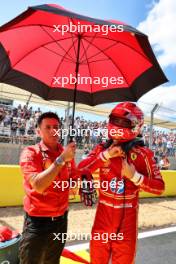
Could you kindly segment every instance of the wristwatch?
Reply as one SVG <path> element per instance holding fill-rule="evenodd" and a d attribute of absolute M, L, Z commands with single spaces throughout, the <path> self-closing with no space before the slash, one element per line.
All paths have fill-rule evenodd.
<path fill-rule="evenodd" d="M 56 165 L 60 165 L 64 166 L 65 164 L 65 162 L 62 156 L 58 156 L 55 160 L 55 163 Z"/>

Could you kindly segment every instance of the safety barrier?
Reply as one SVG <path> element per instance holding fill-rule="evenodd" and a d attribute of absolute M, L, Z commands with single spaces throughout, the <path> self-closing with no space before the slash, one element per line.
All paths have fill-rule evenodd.
<path fill-rule="evenodd" d="M 20 171 L 20 167 L 16 165 L 0 165 L 0 207 L 7 206 L 15 206 L 22 205 L 24 195 L 23 184 L 23 178 Z M 172 170 L 167 170 L 169 171 L 161 171 L 163 178 L 165 182 L 166 189 L 162 196 L 176 196 L 176 171 Z M 77 189 L 71 189 L 69 199 L 70 197 L 70 202 L 78 202 L 80 201 Z M 140 197 L 156 197 L 156 195 L 153 195 L 149 193 L 145 193 L 144 191 L 140 192 Z"/>

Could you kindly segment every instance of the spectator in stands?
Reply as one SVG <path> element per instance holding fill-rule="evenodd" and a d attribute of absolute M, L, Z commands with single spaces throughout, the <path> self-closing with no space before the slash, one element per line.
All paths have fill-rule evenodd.
<path fill-rule="evenodd" d="M 17 117 L 12 117 L 11 124 L 10 123 L 11 129 L 11 143 L 17 143 L 17 130 L 18 128 Z"/>
<path fill-rule="evenodd" d="M 0 124 L 2 122 L 5 116 L 5 112 L 3 108 L 1 106 L 0 111 Z"/>
<path fill-rule="evenodd" d="M 24 142 L 24 138 L 26 127 L 25 119 L 20 119 L 22 120 L 18 123 L 19 135 L 19 143 L 23 144 Z"/>
<path fill-rule="evenodd" d="M 167 147 L 167 155 L 170 156 L 171 156 L 172 150 L 172 144 L 170 140 L 171 139 L 168 139 L 166 147 Z"/>
<path fill-rule="evenodd" d="M 32 134 L 32 137 L 35 133 L 35 116 L 32 116 L 29 121 L 28 126 L 29 126 L 27 132 L 27 134 L 31 136 Z"/>
<path fill-rule="evenodd" d="M 4 127 L 6 127 L 10 125 L 11 123 L 11 111 L 7 111 L 6 113 L 5 111 L 5 115 L 3 121 Z"/>
<path fill-rule="evenodd" d="M 170 164 L 169 160 L 165 154 L 163 154 L 159 164 L 160 165 L 160 169 L 163 170 L 168 170 L 170 166 Z"/>

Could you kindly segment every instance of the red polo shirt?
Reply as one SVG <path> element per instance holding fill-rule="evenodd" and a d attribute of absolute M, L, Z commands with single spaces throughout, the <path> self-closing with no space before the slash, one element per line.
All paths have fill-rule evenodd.
<path fill-rule="evenodd" d="M 34 216 L 38 216 L 51 217 L 63 215 L 68 208 L 69 193 L 69 189 L 68 182 L 70 178 L 76 179 L 78 176 L 76 172 L 75 164 L 74 160 L 63 166 L 60 172 L 56 177 L 54 181 L 57 182 L 52 182 L 50 186 L 41 194 L 34 190 L 30 183 L 30 177 L 41 172 L 49 167 L 54 160 L 62 153 L 63 147 L 58 143 L 58 151 L 52 151 L 41 141 L 40 143 L 33 146 L 29 146 L 24 149 L 21 155 L 20 160 L 20 164 L 23 176 L 24 176 L 24 188 L 26 194 L 24 198 L 24 209 L 29 215 Z M 61 188 L 61 184 L 63 184 L 64 188 Z"/>

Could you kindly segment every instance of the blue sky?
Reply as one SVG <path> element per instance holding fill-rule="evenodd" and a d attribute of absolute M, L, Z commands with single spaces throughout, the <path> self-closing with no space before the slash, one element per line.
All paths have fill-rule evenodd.
<path fill-rule="evenodd" d="M 174 0 L 116 0 L 91 0 L 87 1 L 79 0 L 55 0 L 51 3 L 59 4 L 66 8 L 79 13 L 93 17 L 104 19 L 116 19 L 127 23 L 139 29 L 148 35 L 150 41 L 153 45 L 154 51 L 169 81 L 169 82 L 162 87 L 153 90 L 153 99 L 152 104 L 155 104 L 160 96 L 160 91 L 166 91 L 166 96 L 170 93 L 176 92 L 176 45 L 174 50 L 173 43 L 176 43 L 176 34 L 174 29 L 176 14 L 176 1 Z M 20 0 L 10 1 L 6 0 L 1 3 L 0 16 L 0 25 L 2 25 L 22 12 L 29 6 L 52 2 L 38 0 Z M 172 97 L 172 103 L 164 96 L 161 97 L 163 107 L 168 107 L 176 110 L 175 101 L 173 103 L 173 94 Z M 140 105 L 144 111 L 150 111 L 152 106 L 150 107 L 146 107 L 148 100 L 151 104 L 150 96 L 141 98 L 141 102 L 147 103 L 144 105 Z"/>
<path fill-rule="evenodd" d="M 50 1 L 34 0 L 29 1 L 27 0 L 20 0 L 10 1 L 6 0 L 1 3 L 1 7 L 0 24 L 2 24 L 6 22 L 23 11 L 29 6 L 41 4 L 46 3 L 55 3 L 64 6 L 64 7 L 76 12 L 94 17 L 105 19 L 117 19 L 125 22 L 130 24 L 135 27 L 145 18 L 151 5 L 152 1 L 150 0 L 123 0 L 125 1 L 119 0 L 91 0 L 87 1 L 79 0 L 57 0 L 49 2 Z"/>

